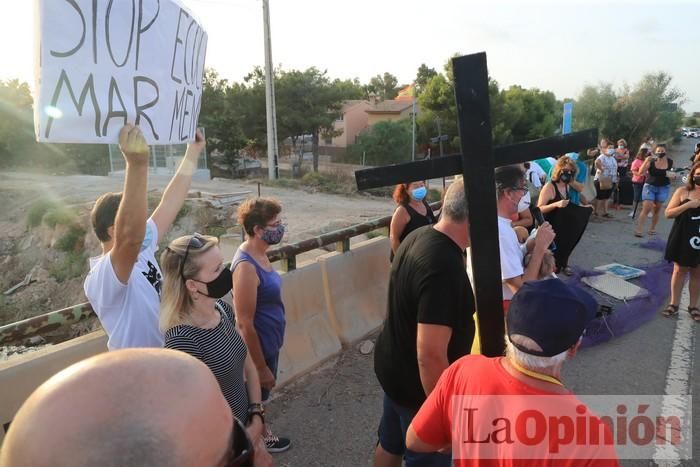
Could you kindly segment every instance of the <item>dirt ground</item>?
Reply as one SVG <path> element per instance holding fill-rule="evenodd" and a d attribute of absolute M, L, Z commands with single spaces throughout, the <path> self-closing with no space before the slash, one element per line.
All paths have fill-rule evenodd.
<path fill-rule="evenodd" d="M 98 254 L 99 246 L 89 226 L 88 214 L 94 200 L 105 191 L 121 191 L 124 177 L 118 176 L 105 177 L 80 175 L 61 176 L 16 172 L 0 172 L 0 270 L 0 293 L 21 282 L 31 270 L 37 281 L 9 296 L 0 295 L 0 325 L 86 301 L 81 286 L 87 267 L 87 258 L 81 258 L 73 277 L 57 281 L 52 273 L 65 259 L 65 255 L 48 247 L 52 234 L 41 227 L 29 230 L 26 221 L 28 209 L 40 199 L 46 198 L 75 207 L 81 214 L 83 224 L 87 233 L 85 237 L 86 256 Z M 284 242 L 291 243 L 314 236 L 320 233 L 391 214 L 393 207 L 392 200 L 363 195 L 343 196 L 266 186 L 261 186 L 261 195 L 277 198 L 283 205 L 283 221 L 288 225 Z M 169 237 L 173 238 L 196 231 L 207 233 L 207 227 L 214 218 L 219 226 L 231 227 L 235 222 L 235 205 L 221 209 L 203 208 L 195 202 L 190 212 L 177 222 Z M 253 197 L 258 191 L 257 182 L 214 179 L 193 181 L 192 190 L 216 194 L 249 191 Z M 157 200 L 170 179 L 169 175 L 151 174 L 149 181 L 150 198 Z M 314 254 L 307 254 L 297 262 L 312 258 Z"/>

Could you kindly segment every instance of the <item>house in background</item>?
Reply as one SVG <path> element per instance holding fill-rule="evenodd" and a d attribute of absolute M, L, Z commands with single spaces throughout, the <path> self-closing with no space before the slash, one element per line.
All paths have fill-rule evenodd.
<path fill-rule="evenodd" d="M 413 111 L 414 99 L 413 85 L 409 85 L 400 91 L 395 99 L 382 101 L 378 100 L 376 96 L 370 96 L 370 106 L 367 112 L 369 117 L 368 121 L 369 127 L 381 121 L 396 121 L 406 118 L 410 118 Z M 416 113 L 418 113 L 418 109 L 416 106 Z"/>
<path fill-rule="evenodd" d="M 337 136 L 326 138 L 324 142 L 326 146 L 337 147 L 346 147 L 355 143 L 358 135 L 368 127 L 368 115 L 366 111 L 370 108 L 370 103 L 365 100 L 346 100 L 343 104 L 340 110 L 340 116 L 334 123 L 334 130 L 340 134 Z"/>

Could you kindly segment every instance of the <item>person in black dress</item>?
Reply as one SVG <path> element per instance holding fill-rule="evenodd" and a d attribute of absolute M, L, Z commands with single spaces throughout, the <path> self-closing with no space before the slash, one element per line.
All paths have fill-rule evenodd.
<path fill-rule="evenodd" d="M 695 321 L 700 321 L 700 311 L 698 307 L 700 300 L 700 162 L 696 162 L 691 168 L 686 185 L 678 188 L 675 192 L 665 211 L 666 218 L 674 218 L 674 223 L 668 238 L 665 254 L 665 259 L 674 263 L 674 268 L 671 283 L 672 292 L 670 304 L 661 312 L 666 316 L 672 316 L 678 313 L 681 293 L 686 278 L 689 274 L 689 285 L 690 299 L 687 311 L 689 312 Z"/>
<path fill-rule="evenodd" d="M 410 183 L 397 185 L 393 194 L 393 198 L 398 205 L 391 219 L 390 230 L 391 258 L 395 254 L 399 246 L 409 233 L 425 225 L 431 225 L 437 222 L 436 218 L 432 210 L 426 201 L 427 190 L 423 181 L 418 181 Z"/>
<path fill-rule="evenodd" d="M 579 206 L 570 202 L 570 193 L 576 189 L 572 185 L 575 181 L 577 170 L 575 162 L 565 155 L 559 159 L 552 171 L 552 180 L 544 186 L 540 194 L 538 205 L 546 221 L 551 224 L 556 234 L 556 248 L 554 252 L 557 273 L 563 273 L 570 276 L 573 272 L 568 265 L 569 258 L 581 238 L 587 227 L 592 211 L 590 206 Z"/>

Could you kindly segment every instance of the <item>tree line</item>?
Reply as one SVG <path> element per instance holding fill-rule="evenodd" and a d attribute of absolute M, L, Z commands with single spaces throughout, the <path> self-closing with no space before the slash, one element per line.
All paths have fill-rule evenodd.
<path fill-rule="evenodd" d="M 560 100 L 550 91 L 514 85 L 503 89 L 494 78 L 489 78 L 492 131 L 495 145 L 505 144 L 550 136 L 560 131 L 563 102 L 574 101 L 573 129 L 598 127 L 601 137 L 626 138 L 633 148 L 648 134 L 659 140 L 671 138 L 683 123 L 683 93 L 675 87 L 668 73 L 661 71 L 641 76 L 637 83 L 616 89 L 609 82 L 585 86 L 578 98 Z M 384 99 L 393 99 L 402 87 L 395 76 L 388 72 L 376 75 L 364 84 L 358 79 L 332 79 L 326 71 L 311 67 L 305 70 L 286 70 L 280 67 L 275 70 L 275 88 L 278 141 L 291 140 L 291 152 L 296 153 L 299 138 L 311 137 L 314 169 L 317 169 L 320 140 L 336 135 L 333 124 L 338 119 L 344 100 L 368 99 L 371 94 Z M 200 125 L 206 128 L 208 150 L 217 152 L 230 162 L 243 155 L 263 155 L 266 143 L 265 80 L 263 69 L 256 67 L 241 82 L 231 82 L 220 77 L 214 69 L 205 70 Z M 105 145 L 37 144 L 34 139 L 31 92 L 28 85 L 17 80 L 0 81 L 0 167 L 30 167 L 52 171 L 106 174 L 108 167 L 107 149 Z M 417 70 L 414 82 L 418 108 L 415 138 L 418 158 L 430 150 L 437 155 L 437 145 L 430 143 L 438 134 L 438 125 L 445 138 L 444 153 L 456 152 L 460 148 L 451 68 L 449 60 L 441 72 L 422 64 Z M 399 121 L 378 123 L 362 133 L 355 144 L 348 148 L 346 160 L 374 165 L 387 164 L 410 160 L 413 134 L 410 118 Z"/>

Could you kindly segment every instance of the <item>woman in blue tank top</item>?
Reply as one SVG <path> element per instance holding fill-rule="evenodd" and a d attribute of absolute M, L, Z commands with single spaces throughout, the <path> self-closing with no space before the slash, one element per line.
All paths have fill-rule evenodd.
<path fill-rule="evenodd" d="M 270 246 L 281 242 L 285 229 L 280 219 L 281 206 L 277 201 L 265 198 L 252 198 L 245 201 L 238 209 L 238 222 L 246 232 L 246 239 L 235 253 L 231 267 L 233 275 L 233 299 L 237 324 L 259 374 L 263 401 L 267 401 L 271 389 L 275 386 L 279 355 L 283 342 L 285 327 L 285 311 L 281 295 L 282 278 L 273 268 L 266 253 Z M 288 449 L 290 444 L 288 439 L 271 436 L 265 441 L 269 452 L 280 452 Z"/>

